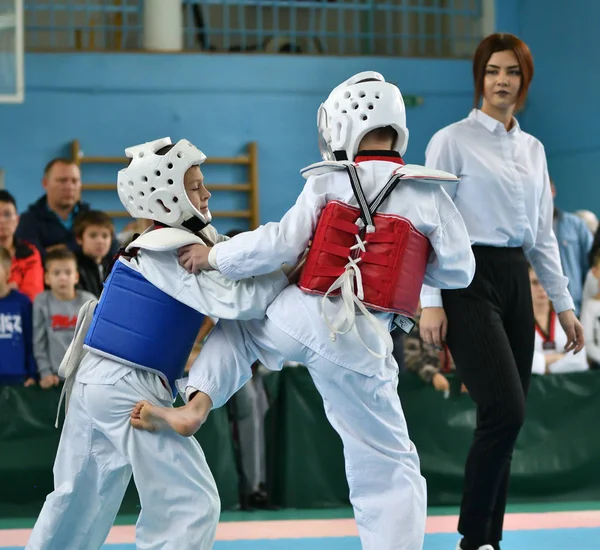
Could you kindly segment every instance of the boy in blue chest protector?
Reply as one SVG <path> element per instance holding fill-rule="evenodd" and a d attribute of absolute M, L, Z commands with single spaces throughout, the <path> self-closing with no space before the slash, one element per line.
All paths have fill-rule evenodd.
<path fill-rule="evenodd" d="M 156 435 L 131 427 L 131 411 L 142 398 L 156 405 L 172 407 L 176 379 L 181 377 L 188 357 L 205 315 L 223 319 L 251 319 L 264 317 L 267 306 L 289 282 L 282 271 L 241 281 L 230 281 L 217 272 L 187 273 L 178 263 L 177 248 L 191 244 L 213 244 L 224 240 L 210 224 L 209 193 L 204 186 L 201 168 L 206 156 L 186 139 L 174 144 L 166 138 L 126 149 L 131 164 L 118 174 L 118 191 L 121 202 L 133 217 L 152 219 L 156 224 L 131 243 L 114 264 L 99 301 L 89 301 L 80 312 L 76 334 L 61 365 L 61 375 L 66 378 L 67 412 L 54 467 L 55 489 L 47 498 L 26 548 L 30 550 L 96 550 L 102 547 L 118 511 L 132 474 L 142 505 L 136 528 L 136 542 L 139 548 L 208 550 L 212 548 L 221 505 L 216 486 L 198 442 L 167 430 Z"/>

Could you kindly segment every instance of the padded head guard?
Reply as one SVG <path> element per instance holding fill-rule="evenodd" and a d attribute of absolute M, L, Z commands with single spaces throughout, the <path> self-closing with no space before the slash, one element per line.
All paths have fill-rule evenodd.
<path fill-rule="evenodd" d="M 355 75 L 335 88 L 324 103 L 319 108 L 317 120 L 321 153 L 323 160 L 353 160 L 363 137 L 370 131 L 378 128 L 390 126 L 399 134 L 393 147 L 401 156 L 405 154 L 408 142 L 409 132 L 406 126 L 406 116 L 405 107 L 401 92 L 395 85 L 386 82 L 381 73 L 366 71 Z M 335 153 L 344 151 L 347 159 L 339 158 Z"/>
<path fill-rule="evenodd" d="M 193 206 L 187 195 L 184 184 L 185 173 L 190 167 L 203 164 L 207 156 L 186 139 L 179 140 L 166 154 L 157 154 L 161 149 L 172 144 L 171 139 L 167 137 L 139 145 L 130 147 L 125 150 L 126 156 L 132 159 L 128 167 L 118 171 L 118 193 L 120 200 L 131 216 L 135 218 L 144 218 L 151 219 L 172 227 L 197 232 L 210 223 L 211 219 L 210 213 L 203 214 Z"/>

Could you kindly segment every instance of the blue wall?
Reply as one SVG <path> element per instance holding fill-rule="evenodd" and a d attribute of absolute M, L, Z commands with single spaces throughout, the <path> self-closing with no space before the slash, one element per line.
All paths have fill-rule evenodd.
<path fill-rule="evenodd" d="M 398 84 L 405 94 L 416 94 L 424 97 L 424 105 L 409 109 L 408 120 L 411 136 L 406 157 L 409 162 L 422 163 L 427 142 L 437 129 L 466 115 L 471 107 L 470 61 L 294 57 L 271 55 L 186 54 L 182 55 L 31 54 L 26 57 L 26 99 L 23 105 L 0 105 L 0 165 L 6 169 L 7 188 L 16 195 L 21 210 L 42 193 L 40 178 L 44 164 L 55 155 L 70 154 L 68 144 L 77 137 L 87 155 L 120 156 L 126 146 L 168 135 L 175 139 L 185 136 L 211 156 L 238 155 L 249 141 L 257 141 L 259 149 L 261 222 L 278 219 L 294 201 L 303 184 L 299 171 L 301 167 L 319 160 L 316 131 L 316 109 L 332 87 L 354 73 L 367 69 L 377 70 Z M 206 180 L 220 183 L 243 180 L 244 172 L 238 168 L 220 169 L 208 166 Z M 102 171 L 86 164 L 83 179 L 88 182 L 114 182 L 115 167 L 105 167 Z M 113 209 L 120 207 L 116 194 L 87 192 L 83 197 L 100 208 Z M 215 195 L 211 205 L 213 210 L 242 207 L 234 197 Z M 243 222 L 225 220 L 216 224 L 222 231 Z"/>
<path fill-rule="evenodd" d="M 550 172 L 557 185 L 557 204 L 566 210 L 591 209 L 600 215 L 600 190 L 598 172 L 600 157 L 600 45 L 598 38 L 598 23 L 600 19 L 600 2 L 596 0 L 579 0 L 566 3 L 562 0 L 521 0 L 519 14 L 521 34 L 532 50 L 535 62 L 535 75 L 525 114 L 526 128 L 545 144 Z"/>
<path fill-rule="evenodd" d="M 69 154 L 68 144 L 77 137 L 87 155 L 122 155 L 126 146 L 165 135 L 190 138 L 211 157 L 240 154 L 249 140 L 259 142 L 261 222 L 278 219 L 294 201 L 303 183 L 297 170 L 319 159 L 316 138 L 316 109 L 331 87 L 353 73 L 367 69 L 376 69 L 398 84 L 404 93 L 424 96 L 424 105 L 407 110 L 411 138 L 406 158 L 408 162 L 422 163 L 427 142 L 436 130 L 468 114 L 471 104 L 470 61 L 209 54 L 158 55 L 132 54 L 30 54 L 26 56 L 26 102 L 21 105 L 0 105 L 0 164 L 6 171 L 7 188 L 16 195 L 21 210 L 41 194 L 40 176 L 44 165 L 52 156 Z M 535 57 L 536 73 L 526 109 L 519 117 L 524 129 L 538 137 L 546 146 L 550 169 L 559 189 L 558 205 L 571 211 L 585 206 L 600 213 L 600 195 L 597 191 L 596 174 L 600 158 L 600 109 L 598 105 L 600 46 L 596 38 L 596 24 L 600 17 L 600 1 L 576 0 L 565 11 L 562 0 L 496 0 L 497 30 L 519 34 L 530 46 Z M 208 182 L 241 182 L 245 178 L 243 169 L 210 167 L 206 168 Z M 114 182 L 115 167 L 85 167 L 85 182 Z M 87 192 L 84 198 L 99 208 L 120 209 L 116 194 Z M 212 210 L 245 208 L 243 198 L 219 193 L 212 199 Z M 242 221 L 224 220 L 215 222 L 220 230 L 244 226 Z"/>

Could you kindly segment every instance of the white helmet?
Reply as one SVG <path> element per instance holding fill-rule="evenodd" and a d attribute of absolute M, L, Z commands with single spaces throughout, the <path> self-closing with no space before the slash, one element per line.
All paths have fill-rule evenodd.
<path fill-rule="evenodd" d="M 406 115 L 404 102 L 400 90 L 394 85 L 386 82 L 381 73 L 366 71 L 357 74 L 333 89 L 326 101 L 319 108 L 317 120 L 321 153 L 324 160 L 337 160 L 334 154 L 338 151 L 345 151 L 348 160 L 352 161 L 356 155 L 361 140 L 368 132 L 377 128 L 389 126 L 395 129 L 398 135 L 394 148 L 401 156 L 405 153 L 408 142 L 409 132 L 406 126 Z"/>
<path fill-rule="evenodd" d="M 179 140 L 165 155 L 155 154 L 161 149 L 172 144 L 171 139 L 168 137 L 130 147 L 125 150 L 126 156 L 132 160 L 128 167 L 118 171 L 118 194 L 122 203 L 132 217 L 151 219 L 172 227 L 186 229 L 196 233 L 212 221 L 210 213 L 203 214 L 192 205 L 185 190 L 184 175 L 190 167 L 203 164 L 207 156 L 186 139 Z"/>

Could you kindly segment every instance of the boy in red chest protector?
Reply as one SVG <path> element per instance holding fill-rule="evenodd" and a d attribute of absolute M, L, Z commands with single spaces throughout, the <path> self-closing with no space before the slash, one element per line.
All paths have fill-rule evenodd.
<path fill-rule="evenodd" d="M 268 272 L 284 263 L 294 265 L 312 241 L 300 282 L 283 290 L 268 309 L 266 319 L 247 322 L 218 321 L 192 368 L 184 390 L 190 403 L 174 412 L 141 401 L 133 412 L 132 424 L 140 429 L 174 429 L 182 435 L 190 435 L 198 429 L 211 408 L 222 406 L 248 379 L 255 359 L 272 370 L 280 369 L 285 359 L 306 365 L 323 399 L 328 419 L 343 440 L 348 481 L 363 550 L 415 550 L 423 546 L 426 512 L 426 485 L 420 473 L 418 453 L 411 442 L 397 392 L 398 368 L 391 354 L 390 332 L 396 314 L 401 314 L 401 325 L 410 326 L 423 280 L 442 288 L 467 287 L 474 273 L 474 260 L 463 221 L 449 197 L 439 184 L 457 181 L 452 174 L 404 164 L 402 159 L 408 140 L 404 103 L 400 91 L 376 72 L 359 73 L 334 89 L 319 110 L 318 121 L 323 161 L 302 171 L 307 182 L 296 203 L 278 223 L 270 223 L 211 248 L 210 259 L 193 246 L 180 250 L 180 263 L 192 272 L 199 268 L 217 269 L 227 277 L 236 280 Z"/>

